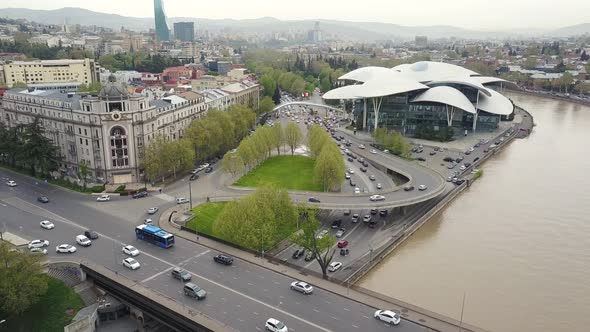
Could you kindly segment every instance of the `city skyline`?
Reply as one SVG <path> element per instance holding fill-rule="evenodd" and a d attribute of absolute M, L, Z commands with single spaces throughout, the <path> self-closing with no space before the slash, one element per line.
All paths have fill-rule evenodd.
<path fill-rule="evenodd" d="M 341 7 L 331 0 L 319 3 L 308 0 L 301 0 L 295 3 L 268 3 L 262 0 L 251 0 L 247 2 L 232 0 L 216 3 L 217 9 L 204 14 L 198 3 L 175 0 L 166 0 L 164 5 L 168 17 L 188 17 L 218 19 L 251 19 L 269 16 L 284 20 L 320 19 L 366 22 L 378 22 L 412 26 L 447 25 L 484 31 L 489 30 L 496 30 L 557 28 L 590 22 L 587 14 L 590 10 L 590 3 L 579 0 L 565 0 L 560 3 L 563 9 L 557 18 L 555 14 L 555 5 L 528 0 L 516 2 L 505 0 L 490 2 L 482 0 L 455 0 L 450 3 L 431 0 L 404 3 L 394 7 L 382 0 L 366 0 L 361 8 Z M 29 0 L 26 8 L 50 10 L 66 7 L 77 7 L 100 12 L 136 17 L 153 17 L 153 0 L 132 0 L 121 2 L 110 0 L 94 3 L 90 3 L 77 0 L 56 0 L 49 3 L 41 0 Z M 4 8 L 23 8 L 22 2 L 14 0 L 4 0 Z M 476 10 L 485 6 L 486 10 Z"/>

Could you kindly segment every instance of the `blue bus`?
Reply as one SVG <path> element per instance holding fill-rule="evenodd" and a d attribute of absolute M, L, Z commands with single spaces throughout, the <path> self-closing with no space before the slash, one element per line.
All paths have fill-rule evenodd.
<path fill-rule="evenodd" d="M 143 224 L 136 227 L 135 231 L 137 239 L 141 239 L 164 248 L 169 248 L 173 246 L 174 242 L 174 235 L 164 231 L 157 227 L 153 225 L 147 225 Z"/>

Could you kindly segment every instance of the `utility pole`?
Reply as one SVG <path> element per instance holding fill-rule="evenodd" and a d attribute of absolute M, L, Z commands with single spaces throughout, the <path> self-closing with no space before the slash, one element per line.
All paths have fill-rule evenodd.
<path fill-rule="evenodd" d="M 460 319 L 459 332 L 462 332 L 462 326 L 464 310 L 465 301 L 466 293 L 464 292 L 462 304 L 461 315 Z"/>
<path fill-rule="evenodd" d="M 190 209 L 192 210 L 193 207 L 192 202 L 192 189 L 190 179 L 189 181 L 189 199 Z"/>

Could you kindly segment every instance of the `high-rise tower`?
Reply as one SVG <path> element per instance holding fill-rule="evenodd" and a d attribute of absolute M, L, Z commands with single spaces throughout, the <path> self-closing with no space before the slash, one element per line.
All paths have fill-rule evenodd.
<path fill-rule="evenodd" d="M 170 33 L 169 28 L 167 22 L 163 4 L 163 0 L 154 0 L 154 12 L 155 24 L 156 36 L 159 41 L 170 41 Z"/>

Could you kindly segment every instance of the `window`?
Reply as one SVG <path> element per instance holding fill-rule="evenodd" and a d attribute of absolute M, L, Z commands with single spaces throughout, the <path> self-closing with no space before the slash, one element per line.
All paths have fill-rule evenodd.
<path fill-rule="evenodd" d="M 88 134 L 87 133 L 87 129 L 84 129 L 84 135 L 87 136 Z"/>
<path fill-rule="evenodd" d="M 82 138 L 79 138 L 81 146 L 83 143 L 83 142 Z"/>
<path fill-rule="evenodd" d="M 88 146 L 88 139 L 85 139 L 85 145 Z"/>
<path fill-rule="evenodd" d="M 79 129 L 79 133 L 81 136 L 81 128 L 77 128 Z"/>
<path fill-rule="evenodd" d="M 125 134 L 126 134 L 125 130 L 121 127 L 114 127 L 111 131 L 111 136 L 113 137 L 111 140 L 111 155 L 113 159 L 113 166 L 115 167 L 128 166 L 128 149 L 123 147 L 126 146 L 126 139 Z"/>

